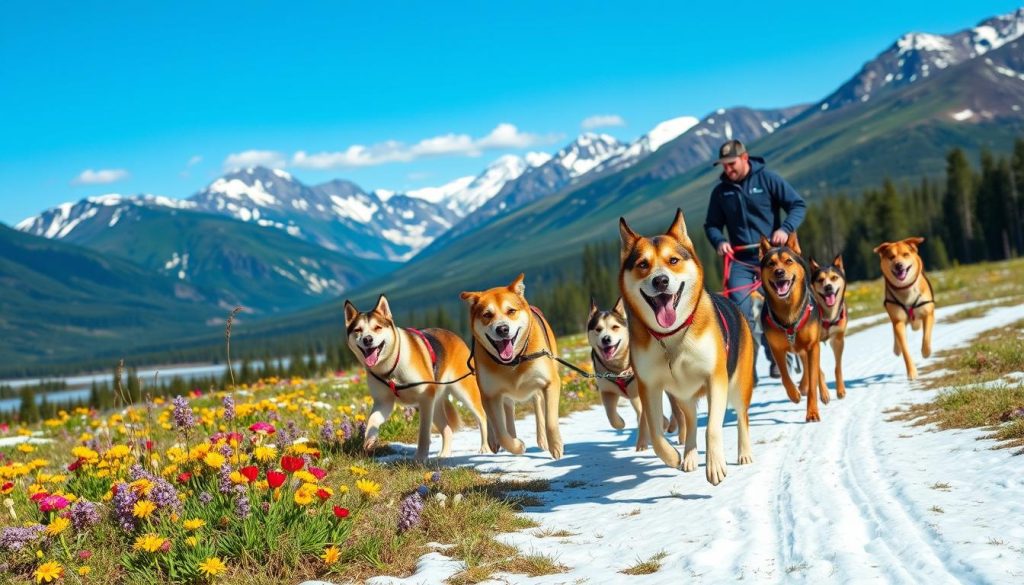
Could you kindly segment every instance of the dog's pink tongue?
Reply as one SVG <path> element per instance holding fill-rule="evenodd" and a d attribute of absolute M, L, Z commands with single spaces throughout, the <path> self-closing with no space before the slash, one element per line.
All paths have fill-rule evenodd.
<path fill-rule="evenodd" d="M 677 316 L 675 309 L 672 305 L 672 295 L 659 295 L 656 300 L 657 304 L 656 313 L 656 319 L 659 325 L 666 328 L 670 327 L 675 324 Z"/>
<path fill-rule="evenodd" d="M 613 355 L 615 351 L 617 346 L 609 346 L 603 348 L 603 352 L 605 359 L 610 359 Z"/>
<path fill-rule="evenodd" d="M 366 364 L 368 367 L 372 367 L 378 362 L 380 355 L 380 348 L 379 346 L 372 349 L 369 354 L 366 354 L 365 359 Z"/>
<path fill-rule="evenodd" d="M 830 294 L 826 294 L 824 298 L 826 305 L 830 307 L 835 305 L 837 296 L 834 292 Z"/>
<path fill-rule="evenodd" d="M 512 340 L 505 339 L 498 342 L 499 350 L 499 356 L 502 360 L 507 361 L 512 359 L 514 351 Z"/>

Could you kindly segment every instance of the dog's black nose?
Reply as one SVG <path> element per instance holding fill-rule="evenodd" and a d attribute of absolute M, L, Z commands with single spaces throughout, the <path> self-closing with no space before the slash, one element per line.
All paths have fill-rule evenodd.
<path fill-rule="evenodd" d="M 362 342 L 364 346 L 368 347 L 372 344 L 373 340 L 372 336 L 367 335 L 362 338 Z"/>
<path fill-rule="evenodd" d="M 830 294 L 835 291 L 832 285 L 826 285 L 824 288 L 824 290 L 826 294 Z"/>
<path fill-rule="evenodd" d="M 496 327 L 496 332 L 501 336 L 507 338 L 509 334 L 509 326 L 506 324 L 501 324 Z"/>
<path fill-rule="evenodd" d="M 612 339 L 610 335 L 606 335 L 601 338 L 602 344 L 607 345 L 605 346 L 611 345 L 611 343 Z"/>
<path fill-rule="evenodd" d="M 895 265 L 894 265 L 897 270 L 901 270 L 901 272 L 904 268 L 904 265 L 901 263 L 895 263 Z"/>
<path fill-rule="evenodd" d="M 667 291 L 669 284 L 669 280 L 668 276 L 664 275 L 655 276 L 652 282 L 655 289 L 660 292 L 664 292 Z"/>
<path fill-rule="evenodd" d="M 773 272 L 776 278 L 781 278 L 785 276 L 786 274 L 785 270 L 780 268 L 781 269 L 777 269 Z"/>

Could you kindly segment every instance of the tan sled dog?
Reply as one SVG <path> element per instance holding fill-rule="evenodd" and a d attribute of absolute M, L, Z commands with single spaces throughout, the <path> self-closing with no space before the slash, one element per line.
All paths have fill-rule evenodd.
<path fill-rule="evenodd" d="M 812 257 L 809 261 L 811 272 L 811 284 L 817 306 L 820 325 L 819 342 L 828 342 L 832 349 L 835 362 L 835 375 L 837 395 L 841 399 L 845 397 L 846 392 L 842 372 L 842 360 L 848 317 L 845 301 L 846 291 L 846 279 L 841 255 L 837 255 L 829 266 L 821 266 Z M 828 396 L 824 373 L 819 370 L 819 387 L 823 396 Z"/>
<path fill-rule="evenodd" d="M 633 406 L 637 416 L 638 428 L 636 446 L 636 451 L 645 451 L 648 445 L 647 428 L 642 419 L 642 407 L 638 394 L 636 381 L 629 358 L 629 333 L 624 304 L 621 297 L 610 311 L 601 311 L 592 299 L 587 324 L 587 334 L 589 343 L 592 349 L 591 356 L 595 373 L 599 375 L 617 375 L 615 378 L 599 377 L 595 379 L 610 425 L 615 429 L 624 429 L 625 423 L 617 411 L 620 397 L 626 400 Z M 682 420 L 681 412 L 672 400 L 673 418 L 671 422 L 667 419 L 663 419 L 663 428 L 670 432 L 674 432 L 676 427 L 675 421 Z M 684 434 L 680 432 L 680 445 Z"/>
<path fill-rule="evenodd" d="M 705 291 L 702 268 L 687 232 L 682 212 L 678 209 L 673 223 L 665 234 L 651 238 L 642 237 L 631 230 L 624 219 L 620 218 L 621 253 L 620 286 L 629 318 L 630 352 L 637 378 L 643 417 L 656 453 L 667 465 L 689 471 L 697 469 L 697 401 L 704 395 L 708 400 L 706 478 L 713 485 L 719 484 L 727 474 L 723 446 L 722 431 L 727 400 L 736 411 L 738 423 L 738 463 L 745 464 L 753 461 L 749 432 L 748 410 L 754 385 L 753 374 L 754 346 L 748 324 L 736 305 L 724 297 Z M 682 408 L 686 434 L 683 458 L 661 434 L 663 390 L 675 397 Z"/>
<path fill-rule="evenodd" d="M 469 349 L 458 335 L 443 329 L 401 329 L 396 326 L 386 297 L 382 295 L 371 312 L 361 312 L 347 299 L 344 307 L 348 346 L 367 370 L 369 391 L 373 400 L 372 412 L 367 421 L 363 450 L 371 451 L 377 440 L 380 425 L 389 418 L 396 404 L 418 407 L 420 412 L 419 433 L 415 460 L 422 463 L 428 457 L 432 421 L 442 436 L 441 458 L 450 455 L 452 430 L 458 426 L 458 413 L 448 398 L 449 394 L 458 398 L 473 414 L 479 423 L 481 438 L 480 453 L 491 453 L 488 443 L 488 426 L 477 383 L 468 366 Z M 459 381 L 452 384 L 436 384 L 453 380 Z"/>
<path fill-rule="evenodd" d="M 513 402 L 521 402 L 532 398 L 534 402 L 538 445 L 558 460 L 563 454 L 563 444 L 559 428 L 559 404 L 561 381 L 556 363 L 551 356 L 557 355 L 555 336 L 541 312 L 530 306 L 525 297 L 524 275 L 520 274 L 510 285 L 479 292 L 462 292 L 460 296 L 469 306 L 474 344 L 473 355 L 484 407 L 499 445 L 514 454 L 522 454 L 526 446 L 515 435 Z"/>
<path fill-rule="evenodd" d="M 932 287 L 925 274 L 923 262 L 918 254 L 918 246 L 925 241 L 923 237 L 911 237 L 894 243 L 884 242 L 873 250 L 880 256 L 881 270 L 885 282 L 884 293 L 884 306 L 892 323 L 895 338 L 894 353 L 904 358 L 908 378 L 912 380 L 917 378 L 917 370 L 911 358 L 906 339 L 906 324 L 910 325 L 915 332 L 923 326 L 922 355 L 926 358 L 931 355 L 931 336 L 934 323 L 934 296 Z"/>

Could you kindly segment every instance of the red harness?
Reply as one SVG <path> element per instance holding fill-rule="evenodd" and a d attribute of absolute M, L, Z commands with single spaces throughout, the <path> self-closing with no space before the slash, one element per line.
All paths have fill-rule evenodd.
<path fill-rule="evenodd" d="M 425 334 L 420 330 L 410 327 L 405 330 L 414 334 L 422 339 L 427 348 L 430 357 L 432 368 L 436 369 L 437 358 L 433 348 Z M 395 397 L 399 397 L 399 389 L 394 379 L 391 375 L 397 367 L 400 359 L 400 353 L 401 345 L 396 352 L 396 360 L 394 365 L 385 377 L 389 387 Z"/>
<path fill-rule="evenodd" d="M 795 341 L 795 337 L 807 322 L 814 308 L 813 303 L 808 302 L 803 315 L 795 324 L 785 327 L 777 321 L 770 308 L 766 306 L 761 315 L 768 317 L 761 319 L 785 334 L 791 348 Z"/>
<path fill-rule="evenodd" d="M 839 316 L 835 321 L 826 320 L 824 317 L 823 310 L 821 305 L 818 306 L 819 313 L 819 317 L 822 327 L 828 332 L 829 329 L 843 321 L 847 316 L 847 310 L 844 303 Z"/>

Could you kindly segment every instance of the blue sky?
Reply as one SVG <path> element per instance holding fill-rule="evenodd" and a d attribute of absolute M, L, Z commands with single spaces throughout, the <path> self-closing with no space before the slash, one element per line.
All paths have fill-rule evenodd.
<path fill-rule="evenodd" d="M 310 185 L 341 176 L 368 188 L 406 189 L 436 185 L 477 172 L 501 154 L 556 149 L 580 132 L 583 119 L 598 115 L 617 115 L 624 124 L 598 130 L 632 141 L 660 121 L 680 115 L 700 116 L 728 106 L 778 107 L 821 99 L 906 31 L 950 33 L 1019 6 L 1011 1 L 944 2 L 867 0 L 859 3 L 651 2 L 633 0 L 626 2 L 436 2 L 215 3 L 25 2 L 6 7 L 0 30 L 0 221 L 9 225 L 50 206 L 94 194 L 147 192 L 185 198 L 237 163 L 279 159 L 298 178 Z"/>

